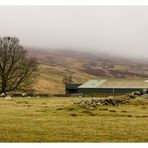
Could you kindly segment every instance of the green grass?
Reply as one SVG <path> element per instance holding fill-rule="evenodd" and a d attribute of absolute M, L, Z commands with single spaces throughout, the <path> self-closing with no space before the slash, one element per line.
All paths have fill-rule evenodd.
<path fill-rule="evenodd" d="M 85 98 L 14 98 L 11 100 L 7 100 L 0 98 L 0 141 L 3 142 L 148 142 L 148 101 L 140 98 L 132 101 L 127 104 L 122 105 L 114 107 L 115 106 L 101 106 L 97 109 L 92 111 L 86 110 L 73 103 Z"/>

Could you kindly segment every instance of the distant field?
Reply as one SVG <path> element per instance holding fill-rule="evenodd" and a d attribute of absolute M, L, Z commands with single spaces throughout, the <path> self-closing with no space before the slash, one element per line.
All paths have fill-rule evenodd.
<path fill-rule="evenodd" d="M 11 100 L 7 100 L 0 98 L 0 116 L 1 114 L 0 123 L 0 141 L 3 142 L 148 142 L 148 105 L 148 101 L 140 98 L 132 101 L 127 104 L 118 106 L 117 107 L 111 106 L 101 106 L 97 109 L 93 111 L 88 111 L 72 103 L 76 102 L 83 98 L 14 98 Z"/>

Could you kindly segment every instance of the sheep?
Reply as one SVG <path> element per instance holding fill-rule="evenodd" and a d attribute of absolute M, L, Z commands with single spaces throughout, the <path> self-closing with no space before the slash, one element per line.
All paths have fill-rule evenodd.
<path fill-rule="evenodd" d="M 8 95 L 4 98 L 6 99 L 10 99 L 12 98 Z"/>
<path fill-rule="evenodd" d="M 24 93 L 23 92 L 22 97 L 26 97 L 27 95 L 28 94 Z"/>
<path fill-rule="evenodd" d="M 6 93 L 2 93 L 0 96 L 3 97 L 7 96 L 4 94 Z"/>

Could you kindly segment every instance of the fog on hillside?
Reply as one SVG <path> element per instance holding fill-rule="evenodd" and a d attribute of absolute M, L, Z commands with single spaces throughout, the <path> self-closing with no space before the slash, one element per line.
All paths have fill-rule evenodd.
<path fill-rule="evenodd" d="M 134 7 L 130 6 L 64 6 L 1 6 L 0 8 L 1 28 L 0 30 L 1 36 L 15 36 L 19 38 L 21 42 L 21 44 L 27 47 L 43 48 L 48 49 L 66 49 L 71 50 L 94 51 L 101 51 L 106 52 L 109 54 L 114 54 L 123 56 L 140 57 L 148 57 L 147 51 L 148 45 L 147 39 L 148 35 L 148 7 L 144 6 L 143 7 L 139 6 Z"/>

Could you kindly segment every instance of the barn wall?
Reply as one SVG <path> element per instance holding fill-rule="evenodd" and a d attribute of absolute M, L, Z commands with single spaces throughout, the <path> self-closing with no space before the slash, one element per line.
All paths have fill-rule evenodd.
<path fill-rule="evenodd" d="M 78 93 L 85 93 L 83 94 L 87 93 L 85 94 L 90 93 L 111 93 L 114 91 L 111 89 L 107 89 L 93 88 L 78 88 Z"/>
<path fill-rule="evenodd" d="M 129 93 L 135 91 L 143 89 L 141 88 L 142 89 L 138 88 L 113 88 L 115 89 L 111 88 L 78 88 L 78 93 L 88 94 L 95 93 L 102 93 L 104 94 L 108 93 L 109 94 L 113 94 L 114 92 L 114 94 L 118 93 L 123 94 L 121 93 L 125 94 L 123 93 Z"/>
<path fill-rule="evenodd" d="M 77 93 L 79 91 L 76 89 L 66 89 L 66 94 Z"/>

